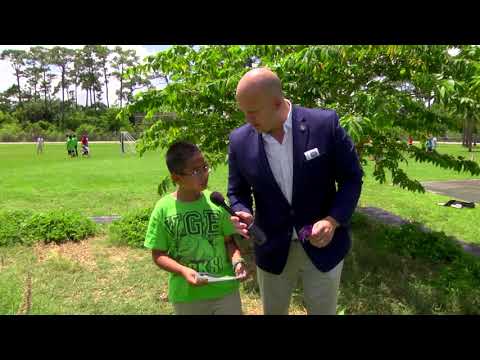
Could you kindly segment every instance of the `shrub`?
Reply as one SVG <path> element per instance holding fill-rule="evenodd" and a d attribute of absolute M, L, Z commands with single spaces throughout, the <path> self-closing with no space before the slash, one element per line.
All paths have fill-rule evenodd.
<path fill-rule="evenodd" d="M 10 246 L 20 244 L 29 244 L 29 240 L 26 234 L 25 229 L 25 225 L 27 221 L 33 214 L 33 212 L 29 210 L 15 210 L 13 211 L 2 211 L 0 214 L 0 246 Z"/>
<path fill-rule="evenodd" d="M 448 236 L 443 232 L 438 232 L 434 231 L 428 232 L 423 231 L 418 224 L 406 224 L 399 227 L 385 227 L 381 236 L 381 240 L 386 248 L 398 254 L 408 256 L 412 258 L 419 258 L 428 260 L 434 262 L 440 261 L 449 263 L 463 256 L 463 251 L 458 243 L 452 237 Z"/>
<path fill-rule="evenodd" d="M 138 248 L 142 248 L 146 233 L 149 219 L 153 208 L 138 209 L 129 213 L 121 219 L 112 223 L 109 228 L 109 238 L 112 243 L 119 245 L 125 245 Z"/>
<path fill-rule="evenodd" d="M 74 211 L 53 210 L 48 212 L 35 214 L 26 221 L 25 228 L 27 236 L 31 242 L 40 241 L 47 243 L 53 242 L 58 244 L 70 241 L 79 241 L 95 234 L 96 232 L 96 224 L 88 218 Z"/>
<path fill-rule="evenodd" d="M 0 127 L 0 141 L 5 142 L 25 141 L 26 136 L 21 126 L 17 123 L 8 123 Z"/>

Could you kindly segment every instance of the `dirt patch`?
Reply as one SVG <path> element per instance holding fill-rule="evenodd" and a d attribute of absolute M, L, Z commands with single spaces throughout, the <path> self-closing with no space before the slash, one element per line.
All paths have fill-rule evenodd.
<path fill-rule="evenodd" d="M 24 291 L 22 298 L 22 302 L 17 312 L 17 315 L 25 315 L 29 313 L 31 308 L 32 302 L 32 279 L 31 274 L 29 271 L 26 276 Z"/>
<path fill-rule="evenodd" d="M 248 294 L 241 294 L 242 302 L 242 308 L 244 315 L 263 315 L 263 309 L 261 299 Z M 306 309 L 302 306 L 295 305 L 291 303 L 289 309 L 289 315 L 306 315 Z"/>
<path fill-rule="evenodd" d="M 75 243 L 71 242 L 57 245 L 58 244 L 47 244 L 39 243 L 34 246 L 34 253 L 40 263 L 50 259 L 53 257 L 62 257 L 74 262 L 75 262 L 88 269 L 93 270 L 97 268 L 96 261 L 91 249 L 91 242 L 94 238 Z"/>
<path fill-rule="evenodd" d="M 129 260 L 133 260 L 137 261 L 142 260 L 150 255 L 146 253 L 135 253 L 134 249 L 123 247 L 103 247 L 96 250 L 101 254 L 101 256 L 106 258 L 109 262 L 114 263 L 121 264 L 126 262 Z"/>

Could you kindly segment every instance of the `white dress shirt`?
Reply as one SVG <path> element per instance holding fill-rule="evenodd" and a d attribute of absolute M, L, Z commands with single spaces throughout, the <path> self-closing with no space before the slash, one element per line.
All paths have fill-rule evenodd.
<path fill-rule="evenodd" d="M 280 143 L 271 135 L 264 133 L 262 135 L 264 142 L 264 146 L 268 162 L 272 171 L 273 175 L 283 194 L 291 206 L 292 200 L 293 174 L 293 144 L 292 121 L 292 104 L 287 100 L 289 107 L 289 112 L 286 120 L 283 125 L 284 135 L 282 143 Z M 293 231 L 292 238 L 298 238 L 294 228 Z"/>

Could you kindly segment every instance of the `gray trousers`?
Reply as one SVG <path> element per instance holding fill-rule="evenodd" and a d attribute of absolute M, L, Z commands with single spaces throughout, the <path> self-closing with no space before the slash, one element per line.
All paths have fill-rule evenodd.
<path fill-rule="evenodd" d="M 292 241 L 286 265 L 282 273 L 277 275 L 264 271 L 257 266 L 257 278 L 259 285 L 263 306 L 264 315 L 288 315 L 288 311 L 293 290 L 296 288 L 299 279 L 301 278 L 304 292 L 304 300 L 308 315 L 335 315 L 336 311 L 338 292 L 343 264 L 343 260 L 334 268 L 328 272 L 321 272 L 312 263 L 299 241 Z"/>
<path fill-rule="evenodd" d="M 174 309 L 176 315 L 242 315 L 241 301 L 239 291 L 235 290 L 233 293 L 221 298 L 182 303 L 173 303 Z"/>

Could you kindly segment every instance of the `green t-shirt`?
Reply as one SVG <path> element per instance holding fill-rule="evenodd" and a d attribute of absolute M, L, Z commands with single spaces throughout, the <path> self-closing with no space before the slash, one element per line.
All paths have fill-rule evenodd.
<path fill-rule="evenodd" d="M 75 141 L 72 139 L 68 139 L 66 143 L 67 147 L 67 150 L 73 150 L 75 147 Z"/>
<path fill-rule="evenodd" d="M 222 208 L 210 202 L 210 191 L 204 191 L 198 200 L 191 202 L 178 201 L 170 194 L 164 197 L 158 201 L 151 215 L 145 239 L 144 246 L 150 249 L 155 249 L 163 251 L 182 265 L 187 266 L 199 272 L 206 272 L 220 276 L 233 276 L 234 272 L 225 246 L 224 236 L 235 234 L 235 229 L 230 220 L 230 215 Z M 211 283 L 199 286 L 190 285 L 182 276 L 175 273 L 170 273 L 168 294 L 170 302 L 188 302 L 200 300 L 219 298 L 229 294 L 238 288 L 237 280 Z"/>

